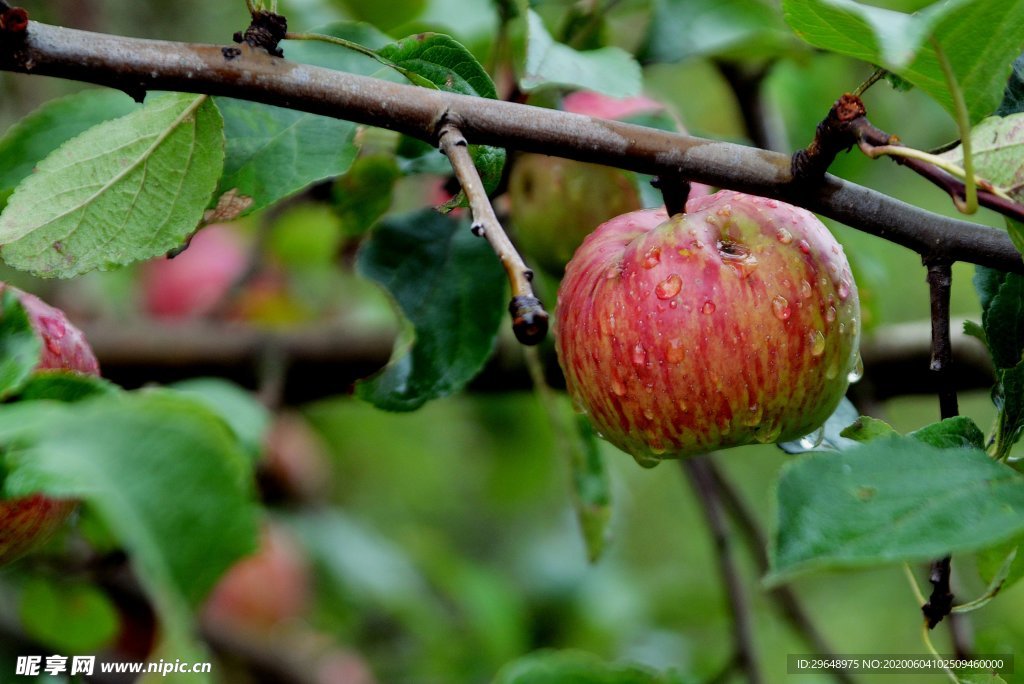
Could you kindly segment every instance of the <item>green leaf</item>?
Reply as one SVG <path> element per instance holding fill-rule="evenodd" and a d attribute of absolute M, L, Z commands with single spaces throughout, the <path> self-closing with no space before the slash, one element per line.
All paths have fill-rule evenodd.
<path fill-rule="evenodd" d="M 1009 195 L 1019 202 L 1024 200 L 1024 113 L 1000 117 L 991 117 L 984 119 L 971 130 L 972 153 L 976 175 L 989 180 L 998 187 L 1012 190 Z M 939 156 L 959 166 L 963 166 L 963 149 L 961 144 Z"/>
<path fill-rule="evenodd" d="M 21 624 L 27 635 L 60 653 L 78 653 L 99 651 L 109 644 L 118 633 L 120 622 L 117 610 L 108 597 L 94 585 L 80 581 L 54 581 L 36 574 L 21 589 L 19 600 L 19 612 Z"/>
<path fill-rule="evenodd" d="M 9 195 L 18 183 L 31 174 L 34 166 L 51 152 L 66 141 L 107 120 L 125 115 L 139 108 L 138 104 L 121 91 L 99 89 L 86 91 L 47 102 L 9 128 L 0 141 L 0 194 Z"/>
<path fill-rule="evenodd" d="M 352 164 L 359 149 L 354 141 L 357 126 L 350 122 L 284 108 L 227 98 L 216 98 L 217 105 L 224 119 L 225 149 L 224 172 L 217 190 L 217 196 L 235 188 L 240 195 L 253 199 L 246 213 L 262 209 L 316 182 L 343 174 Z"/>
<path fill-rule="evenodd" d="M 760 58 L 783 52 L 794 43 L 776 3 L 762 0 L 655 0 L 644 52 L 645 61 L 674 62 L 696 57 Z"/>
<path fill-rule="evenodd" d="M 33 328 L 26 312 L 14 292 L 7 287 L 0 298 L 0 399 L 8 397 L 20 390 L 28 380 L 39 361 L 42 349 L 42 341 Z"/>
<path fill-rule="evenodd" d="M 856 442 L 848 438 L 843 433 L 845 429 L 859 418 L 859 412 L 849 399 L 844 397 L 820 430 L 797 440 L 780 443 L 776 445 L 785 452 L 791 454 L 798 454 L 810 451 L 839 451 L 856 446 Z"/>
<path fill-rule="evenodd" d="M 608 542 L 611 513 L 611 482 L 605 461 L 600 449 L 600 443 L 595 431 L 585 416 L 577 415 L 575 422 L 576 435 L 571 436 L 573 453 L 571 465 L 574 499 L 577 515 L 590 561 L 595 562 L 600 558 Z"/>
<path fill-rule="evenodd" d="M 969 448 L 985 450 L 985 436 L 973 420 L 965 416 L 956 416 L 924 427 L 906 435 L 938 449 Z"/>
<path fill-rule="evenodd" d="M 334 585 L 342 587 L 355 603 L 396 613 L 421 609 L 437 599 L 418 566 L 406 553 L 387 538 L 335 508 L 305 512 L 287 517 L 287 523 L 298 535 L 318 566 Z"/>
<path fill-rule="evenodd" d="M 458 391 L 479 372 L 492 351 L 504 310 L 504 276 L 487 242 L 473 236 L 465 222 L 453 221 L 429 209 L 384 219 L 379 223 L 357 257 L 359 273 L 383 286 L 392 296 L 413 329 L 413 335 L 406 334 L 397 342 L 390 363 L 375 376 L 356 385 L 356 395 L 383 409 L 398 411 L 414 410 L 431 399 L 446 396 Z"/>
<path fill-rule="evenodd" d="M 869 442 L 876 439 L 894 437 L 899 436 L 899 433 L 886 422 L 869 416 L 860 416 L 851 424 L 840 432 L 841 436 L 860 443 Z"/>
<path fill-rule="evenodd" d="M 236 440 L 220 419 L 196 402 L 166 391 L 99 397 L 71 405 L 46 402 L 24 402 L 0 408 L 0 434 L 5 420 L 21 420 L 20 448 L 7 451 L 8 474 L 4 482 L 4 493 L 12 497 L 40 491 L 52 496 L 80 498 L 118 538 L 132 558 L 135 572 L 153 599 L 169 639 L 177 646 L 191 642 L 192 612 L 226 568 L 255 547 L 256 525 L 251 479 Z"/>
<path fill-rule="evenodd" d="M 270 414 L 266 407 L 260 403 L 253 394 L 233 383 L 217 378 L 196 378 L 175 383 L 171 388 L 185 395 L 193 398 L 221 417 L 232 430 L 242 446 L 254 460 L 262 454 L 266 435 L 270 422 Z"/>
<path fill-rule="evenodd" d="M 354 237 L 364 235 L 377 220 L 387 212 L 392 203 L 395 184 L 401 175 L 395 159 L 391 154 L 374 154 L 359 157 L 348 172 L 335 183 L 332 194 L 334 208 L 341 220 L 341 230 L 344 235 Z M 434 156 L 440 157 L 437 151 L 433 150 Z"/>
<path fill-rule="evenodd" d="M 121 393 L 121 388 L 103 378 L 79 373 L 60 370 L 41 370 L 33 374 L 18 393 L 18 401 L 47 400 L 66 402 L 74 402 L 98 396 Z"/>
<path fill-rule="evenodd" d="M 953 100 L 930 38 L 937 40 L 948 58 L 967 103 L 971 122 L 975 122 L 990 114 L 999 103 L 1013 59 L 1019 55 L 1024 44 L 1019 27 L 1024 21 L 1024 0 L 950 0 L 935 3 L 911 15 L 847 0 L 783 0 L 784 17 L 796 33 L 812 45 L 882 66 L 925 91 L 952 114 L 954 110 Z"/>
<path fill-rule="evenodd" d="M 126 116 L 98 125 L 63 145 L 38 164 L 37 171 L 20 183 L 0 218 L 0 253 L 10 266 L 48 277 L 69 277 L 96 269 L 107 269 L 162 254 L 179 245 L 199 224 L 221 171 L 223 160 L 222 120 L 215 106 L 206 96 L 179 94 L 165 96 Z"/>
<path fill-rule="evenodd" d="M 1024 223 L 1008 217 L 1004 216 L 1008 234 L 1013 244 L 1018 251 L 1024 254 Z"/>
<path fill-rule="evenodd" d="M 548 86 L 558 86 L 591 90 L 615 97 L 625 97 L 639 95 L 642 85 L 642 77 L 639 65 L 630 54 L 617 47 L 606 47 L 595 50 L 577 51 L 554 40 L 546 29 L 540 16 L 530 9 L 527 13 L 527 27 L 526 50 L 522 76 L 519 81 L 520 88 L 527 92 Z"/>
<path fill-rule="evenodd" d="M 383 58 L 394 64 L 406 77 L 418 76 L 435 87 L 446 91 L 495 99 L 497 95 L 493 81 L 473 55 L 459 42 L 447 35 L 435 33 L 421 33 L 382 47 L 376 52 Z"/>
<path fill-rule="evenodd" d="M 565 650 L 542 650 L 524 656 L 503 667 L 491 684 L 681 684 L 684 680 L 674 673 L 659 674 L 640 666 L 605 662 L 595 655 L 581 651 Z"/>
<path fill-rule="evenodd" d="M 991 302 L 1006 279 L 1008 273 L 994 269 L 982 266 L 975 266 L 975 274 L 972 280 L 975 290 L 978 295 L 983 312 L 989 309 Z"/>
<path fill-rule="evenodd" d="M 991 459 L 983 452 L 973 449 L 940 450 L 908 437 L 874 441 L 844 452 L 810 455 L 785 465 L 777 489 L 778 523 L 769 582 L 777 583 L 809 570 L 864 567 L 906 561 L 922 561 L 960 552 L 974 552 L 1024 533 L 1024 477 L 1011 468 Z"/>
<path fill-rule="evenodd" d="M 1016 366 L 1022 359 L 1024 351 L 1024 276 L 1013 274 L 1006 274 L 1003 281 L 983 312 L 982 322 L 996 368 L 1008 368 Z"/>
<path fill-rule="evenodd" d="M 988 344 L 984 329 L 981 325 L 973 321 L 965 320 L 963 326 L 964 334 L 975 338 L 982 342 L 987 348 Z"/>
<path fill-rule="evenodd" d="M 1006 684 L 1006 681 L 999 674 L 969 674 L 967 675 L 958 675 L 959 681 L 963 684 Z"/>
<path fill-rule="evenodd" d="M 1021 539 L 1016 539 L 981 551 L 976 554 L 976 565 L 979 576 L 986 584 L 990 584 L 997 580 L 1000 574 L 1005 571 L 1000 591 L 1007 589 L 1021 579 L 1024 575 L 1024 559 L 1020 550 Z M 1014 557 L 1010 560 L 1008 569 L 1005 567 L 1010 554 L 1015 552 Z"/>
<path fill-rule="evenodd" d="M 998 116 L 1006 116 L 1024 111 L 1024 53 L 1014 61 L 1001 104 L 994 114 Z"/>
<path fill-rule="evenodd" d="M 1024 435 L 1024 361 L 1012 368 L 996 370 L 997 382 L 992 392 L 993 402 L 998 411 L 996 433 L 996 456 L 1001 458 L 1007 455 L 1010 448 Z"/>

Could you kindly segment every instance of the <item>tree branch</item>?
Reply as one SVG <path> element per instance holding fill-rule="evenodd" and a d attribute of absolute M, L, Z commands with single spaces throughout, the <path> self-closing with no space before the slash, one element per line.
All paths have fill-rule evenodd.
<path fill-rule="evenodd" d="M 721 501 L 715 481 L 709 472 L 708 456 L 681 460 L 680 464 L 699 499 L 713 539 L 720 572 L 733 623 L 733 638 L 738 669 L 746 674 L 746 681 L 752 684 L 760 684 L 764 681 L 758 663 L 753 636 L 752 613 L 733 553 L 728 526 L 723 514 Z"/>
<path fill-rule="evenodd" d="M 788 156 L 729 143 L 712 141 L 558 111 L 404 85 L 286 61 L 245 45 L 231 48 L 120 37 L 30 22 L 26 32 L 0 39 L 0 69 L 77 80 L 118 88 L 138 98 L 150 90 L 197 92 L 261 102 L 392 129 L 429 142 L 436 141 L 443 123 L 456 125 L 471 143 L 494 145 L 610 165 L 652 175 L 675 175 L 709 184 L 791 202 L 929 256 L 970 262 L 1024 274 L 1024 263 L 1004 232 L 925 211 L 861 186 L 828 175 L 817 181 L 794 184 Z"/>

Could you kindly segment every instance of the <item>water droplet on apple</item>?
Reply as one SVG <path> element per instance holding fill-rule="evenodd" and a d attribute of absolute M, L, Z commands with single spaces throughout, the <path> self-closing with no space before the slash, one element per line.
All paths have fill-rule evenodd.
<path fill-rule="evenodd" d="M 664 300 L 672 299 L 680 292 L 682 285 L 682 281 L 679 275 L 673 274 L 659 283 L 655 288 L 655 293 L 658 298 Z"/>
<path fill-rule="evenodd" d="M 666 358 L 669 363 L 680 363 L 685 357 L 685 350 L 681 339 L 676 338 L 670 341 L 668 350 L 666 354 Z"/>
<path fill-rule="evenodd" d="M 826 370 L 826 378 L 830 379 L 834 379 L 838 374 L 838 361 L 834 358 L 829 364 Z"/>
<path fill-rule="evenodd" d="M 835 321 L 837 314 L 836 310 L 834 306 L 829 306 L 826 311 L 826 318 L 827 322 L 831 323 Z"/>
<path fill-rule="evenodd" d="M 650 448 L 651 453 L 657 455 L 662 455 L 667 453 L 668 449 L 659 442 L 651 445 Z"/>
<path fill-rule="evenodd" d="M 845 332 L 845 323 L 841 322 L 840 323 L 838 329 L 839 333 L 842 334 Z"/>
<path fill-rule="evenodd" d="M 716 213 L 719 216 L 723 217 L 727 217 L 731 216 L 732 212 L 730 204 L 726 204 L 725 206 L 719 209 Z"/>
<path fill-rule="evenodd" d="M 643 412 L 644 415 L 647 420 L 654 420 L 655 415 L 653 411 L 649 409 L 645 409 Z"/>
<path fill-rule="evenodd" d="M 823 333 L 819 330 L 813 330 L 810 334 L 810 350 L 813 357 L 819 357 L 824 353 L 826 344 Z"/>
<path fill-rule="evenodd" d="M 641 467 L 649 469 L 658 465 L 661 461 L 661 459 L 643 454 L 634 454 L 634 459 Z"/>
<path fill-rule="evenodd" d="M 644 268 L 649 269 L 653 268 L 660 263 L 661 251 L 661 247 L 652 247 L 646 254 L 643 263 Z"/>
<path fill-rule="evenodd" d="M 763 406 L 755 402 L 748 407 L 748 413 L 743 420 L 744 425 L 751 427 L 755 427 L 760 425 L 763 415 Z"/>
<path fill-rule="evenodd" d="M 782 244 L 787 245 L 791 243 L 793 239 L 792 233 L 788 230 L 784 228 L 780 227 L 776 233 L 776 237 L 778 241 Z"/>
<path fill-rule="evenodd" d="M 618 378 L 614 378 L 611 387 L 614 394 L 621 397 L 625 395 L 625 387 L 622 383 Z"/>
<path fill-rule="evenodd" d="M 844 279 L 840 279 L 837 289 L 837 293 L 840 300 L 845 301 L 849 295 L 850 289 L 848 282 Z"/>
<path fill-rule="evenodd" d="M 800 287 L 800 295 L 802 299 L 809 299 L 813 293 L 811 284 L 806 280 L 802 280 Z"/>
<path fill-rule="evenodd" d="M 714 313 L 716 309 L 716 306 L 711 300 L 706 300 L 701 308 L 701 312 L 704 314 L 709 315 Z"/>
<path fill-rule="evenodd" d="M 669 302 L 669 307 L 673 309 L 677 308 L 678 304 L 676 300 L 673 300 Z"/>
<path fill-rule="evenodd" d="M 824 440 L 824 428 L 823 426 L 810 433 L 800 438 L 798 441 L 800 447 L 806 450 L 813 450 L 820 446 Z"/>
<path fill-rule="evenodd" d="M 791 317 L 792 311 L 787 299 L 780 295 L 776 295 L 772 301 L 772 309 L 774 314 L 779 320 L 786 321 Z"/>
<path fill-rule="evenodd" d="M 605 275 L 605 279 L 610 280 L 619 278 L 622 274 L 622 268 L 620 264 L 617 264 L 612 266 L 606 271 Z"/>
<path fill-rule="evenodd" d="M 806 255 L 810 255 L 810 248 L 809 243 L 805 240 L 801 239 L 798 243 L 798 248 L 799 246 L 800 251 Z"/>
<path fill-rule="evenodd" d="M 647 357 L 646 351 L 641 343 L 637 342 L 633 349 L 632 356 L 632 360 L 635 365 L 643 365 L 646 363 Z"/>
<path fill-rule="evenodd" d="M 855 383 L 860 381 L 864 374 L 864 368 L 863 359 L 858 351 L 853 368 L 849 372 L 847 378 L 850 383 Z"/>

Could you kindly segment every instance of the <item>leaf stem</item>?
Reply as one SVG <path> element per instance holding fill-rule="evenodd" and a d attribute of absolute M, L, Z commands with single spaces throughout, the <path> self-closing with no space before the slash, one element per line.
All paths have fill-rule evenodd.
<path fill-rule="evenodd" d="M 969 114 L 963 94 L 947 56 L 938 41 L 933 37 L 931 41 L 954 103 L 955 118 L 960 134 L 963 149 L 965 177 L 966 199 L 962 202 L 954 196 L 954 202 L 962 213 L 972 214 L 976 212 L 978 208 L 977 188 L 974 176 L 970 122 Z"/>
<path fill-rule="evenodd" d="M 448 158 L 459 182 L 469 201 L 473 219 L 473 232 L 487 239 L 502 263 L 511 286 L 512 298 L 509 309 L 513 319 L 513 330 L 522 344 L 538 344 L 547 334 L 549 316 L 534 293 L 532 287 L 533 271 L 528 268 L 508 237 L 497 218 L 469 151 L 467 140 L 458 128 L 450 124 L 444 124 L 439 132 L 439 147 Z"/>
<path fill-rule="evenodd" d="M 924 625 L 922 632 L 922 639 L 929 653 L 937 660 L 941 662 L 944 660 L 937 651 L 932 643 L 927 625 Z M 954 672 L 943 663 L 943 670 L 953 684 L 961 684 L 960 680 Z"/>
<path fill-rule="evenodd" d="M 865 81 L 861 83 L 853 93 L 855 96 L 859 97 L 888 73 L 886 69 L 878 67 Z"/>

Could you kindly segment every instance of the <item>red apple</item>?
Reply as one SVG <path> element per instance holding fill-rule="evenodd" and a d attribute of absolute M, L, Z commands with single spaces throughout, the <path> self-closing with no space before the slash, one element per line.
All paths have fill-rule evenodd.
<path fill-rule="evenodd" d="M 196 318 L 211 313 L 246 267 L 248 256 L 243 239 L 230 224 L 214 224 L 205 227 L 196 233 L 185 250 L 173 258 L 150 261 L 143 265 L 142 273 L 143 305 L 148 314 L 157 318 L 174 319 Z"/>
<path fill-rule="evenodd" d="M 37 370 L 63 370 L 99 376 L 98 361 L 79 329 L 70 323 L 63 312 L 47 304 L 35 296 L 1 283 L 0 290 L 11 288 L 26 311 L 30 324 L 42 341 L 42 348 Z M 11 562 L 45 542 L 62 526 L 77 504 L 74 500 L 53 499 L 37 494 L 17 498 L 0 500 L 0 565 Z"/>
<path fill-rule="evenodd" d="M 308 605 L 311 584 L 310 571 L 303 551 L 287 529 L 277 524 L 267 524 L 263 530 L 259 547 L 253 555 L 243 559 L 233 566 L 220 580 L 209 597 L 202 616 L 220 629 L 265 633 L 286 622 L 300 617 Z"/>
<path fill-rule="evenodd" d="M 326 500 L 330 489 L 331 477 L 329 449 L 320 436 L 302 416 L 295 412 L 284 412 L 276 415 L 267 435 L 264 453 L 259 465 L 259 479 L 264 499 L 306 502 L 317 502 Z"/>
<path fill-rule="evenodd" d="M 669 219 L 662 209 L 633 212 L 606 222 L 586 239 L 568 266 L 557 297 L 557 350 L 571 396 L 605 438 L 646 466 L 662 458 L 694 455 L 725 447 L 796 439 L 817 429 L 839 404 L 858 358 L 859 310 L 857 291 L 843 250 L 814 214 L 777 201 L 728 191 L 689 200 L 685 213 Z"/>

